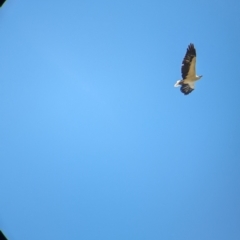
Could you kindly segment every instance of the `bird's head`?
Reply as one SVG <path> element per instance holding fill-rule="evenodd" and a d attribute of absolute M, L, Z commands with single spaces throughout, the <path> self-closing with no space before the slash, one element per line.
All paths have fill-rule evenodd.
<path fill-rule="evenodd" d="M 203 75 L 201 75 L 200 74 L 199 79 L 203 77 Z"/>

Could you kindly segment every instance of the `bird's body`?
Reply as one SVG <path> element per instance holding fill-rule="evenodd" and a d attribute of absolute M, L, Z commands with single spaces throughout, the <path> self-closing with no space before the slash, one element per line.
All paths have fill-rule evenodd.
<path fill-rule="evenodd" d="M 195 82 L 201 78 L 203 76 L 198 76 L 197 77 L 195 68 L 196 62 L 196 51 L 193 44 L 190 44 L 187 49 L 187 51 L 184 58 L 182 62 L 181 73 L 182 71 L 182 80 L 178 80 L 175 84 L 174 86 L 176 87 L 181 86 L 180 91 L 186 95 L 190 93 L 194 90 L 195 86 Z"/>

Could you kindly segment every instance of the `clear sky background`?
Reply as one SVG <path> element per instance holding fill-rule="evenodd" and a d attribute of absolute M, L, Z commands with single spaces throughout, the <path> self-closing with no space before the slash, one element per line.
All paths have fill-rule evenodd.
<path fill-rule="evenodd" d="M 240 0 L 205 1 L 105 0 L 79 0 L 17 1 L 7 0 L 0 10 L 0 160 L 1 164 L 0 185 L 0 228 L 10 240 L 63 240 L 68 239 L 101 240 L 240 240 L 240 234 L 240 48 Z M 186 97 L 173 85 L 181 76 L 181 63 L 190 42 L 194 43 L 197 50 L 197 73 L 203 76 L 192 93 Z"/>

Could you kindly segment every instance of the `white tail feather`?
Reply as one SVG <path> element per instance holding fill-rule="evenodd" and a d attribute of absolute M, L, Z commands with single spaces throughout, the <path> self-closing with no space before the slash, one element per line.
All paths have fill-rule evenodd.
<path fill-rule="evenodd" d="M 182 85 L 178 84 L 182 81 L 180 80 L 179 80 L 175 83 L 174 87 L 178 87 Z"/>

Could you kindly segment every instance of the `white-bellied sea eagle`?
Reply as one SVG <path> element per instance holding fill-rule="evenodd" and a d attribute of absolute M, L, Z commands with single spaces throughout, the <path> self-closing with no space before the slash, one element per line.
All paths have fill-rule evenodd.
<path fill-rule="evenodd" d="M 182 62 L 181 73 L 182 71 L 182 80 L 178 80 L 175 84 L 174 87 L 176 87 L 181 86 L 180 91 L 186 95 L 187 95 L 193 91 L 195 82 L 201 78 L 202 76 L 203 75 L 197 76 L 196 73 L 196 67 L 195 69 L 196 61 L 196 51 L 194 46 L 191 42 L 188 47 L 184 58 Z"/>

